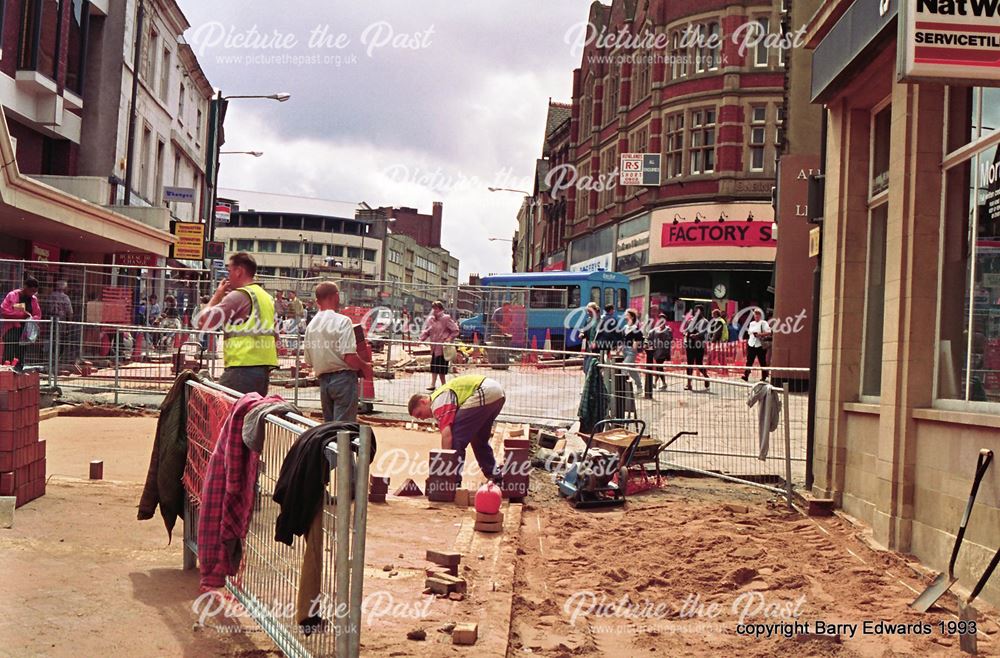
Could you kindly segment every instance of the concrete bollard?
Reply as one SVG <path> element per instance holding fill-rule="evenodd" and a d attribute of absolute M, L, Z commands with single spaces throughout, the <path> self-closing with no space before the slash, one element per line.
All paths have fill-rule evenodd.
<path fill-rule="evenodd" d="M 103 480 L 103 460 L 93 460 L 90 463 L 89 479 L 94 480 Z"/>
<path fill-rule="evenodd" d="M 16 497 L 12 496 L 4 496 L 0 498 L 0 528 L 12 528 L 13 526 L 14 513 L 16 502 Z"/>

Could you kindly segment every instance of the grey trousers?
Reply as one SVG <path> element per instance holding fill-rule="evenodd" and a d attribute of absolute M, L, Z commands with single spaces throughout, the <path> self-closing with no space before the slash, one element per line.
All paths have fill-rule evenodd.
<path fill-rule="evenodd" d="M 267 396 L 271 366 L 240 366 L 225 368 L 219 380 L 220 384 L 244 394 L 252 392 L 256 392 L 265 397 Z"/>
<path fill-rule="evenodd" d="M 340 421 L 357 423 L 359 394 L 358 377 L 357 373 L 351 369 L 337 372 L 321 374 L 319 378 L 320 386 L 320 395 L 324 419 L 325 422 Z"/>

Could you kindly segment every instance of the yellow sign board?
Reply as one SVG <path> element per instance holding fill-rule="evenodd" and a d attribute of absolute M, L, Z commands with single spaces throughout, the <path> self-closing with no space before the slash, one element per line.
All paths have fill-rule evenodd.
<path fill-rule="evenodd" d="M 174 222 L 173 227 L 173 232 L 180 240 L 173 246 L 173 257 L 177 259 L 192 260 L 203 260 L 204 234 L 205 225 L 201 223 L 185 222 Z"/>
<path fill-rule="evenodd" d="M 820 254 L 821 246 L 821 228 L 817 226 L 811 229 L 809 235 L 809 257 L 815 257 Z"/>

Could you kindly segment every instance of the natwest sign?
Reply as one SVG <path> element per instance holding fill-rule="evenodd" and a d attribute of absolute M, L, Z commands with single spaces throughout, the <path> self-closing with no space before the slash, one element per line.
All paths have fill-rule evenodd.
<path fill-rule="evenodd" d="M 899 80 L 912 79 L 982 82 L 1000 82 L 1000 3 L 996 0 L 899 0 L 897 71 Z"/>

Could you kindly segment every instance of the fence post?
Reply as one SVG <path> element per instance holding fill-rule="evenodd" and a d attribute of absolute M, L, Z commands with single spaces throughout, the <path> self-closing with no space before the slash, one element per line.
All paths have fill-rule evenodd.
<path fill-rule="evenodd" d="M 350 584 L 349 562 L 350 542 L 349 544 L 351 497 L 351 443 L 350 434 L 346 431 L 339 431 L 337 437 L 336 492 L 335 529 L 335 598 L 337 614 L 335 616 L 336 656 L 349 656 L 349 639 L 345 631 L 350 622 L 345 618 L 344 611 L 348 609 L 349 602 L 348 591 Z"/>
<path fill-rule="evenodd" d="M 50 325 L 49 340 L 49 384 L 50 388 L 55 388 L 55 373 L 58 350 L 58 318 L 54 317 L 49 320 Z"/>
<path fill-rule="evenodd" d="M 115 405 L 119 404 L 120 369 L 119 347 L 120 343 L 119 329 L 116 326 L 113 347 L 114 350 L 115 364 L 114 391 L 114 403 Z"/>
<path fill-rule="evenodd" d="M 360 633 L 361 617 L 360 613 L 363 597 L 368 494 L 370 451 L 372 428 L 367 425 L 361 425 L 359 433 L 359 443 L 356 474 L 354 505 L 353 544 L 350 563 L 351 567 L 350 573 L 351 577 L 348 622 L 347 630 L 349 642 L 347 655 L 352 658 L 360 655 Z"/>
<path fill-rule="evenodd" d="M 792 496 L 793 498 L 793 491 L 791 471 L 791 451 L 790 428 L 790 419 L 789 398 L 788 383 L 786 379 L 782 386 L 783 396 L 784 435 L 785 453 L 785 468 L 786 492 L 787 502 L 789 509 L 793 509 Z"/>
<path fill-rule="evenodd" d="M 299 385 L 301 377 L 299 354 L 299 350 L 300 346 L 298 333 L 294 340 L 295 347 L 293 351 L 294 357 L 293 370 L 294 378 L 293 401 L 295 406 L 299 406 Z"/>

